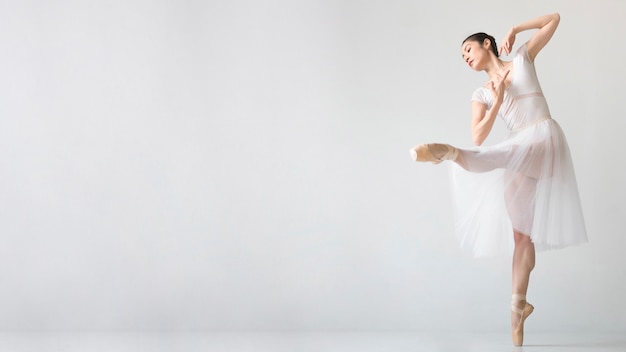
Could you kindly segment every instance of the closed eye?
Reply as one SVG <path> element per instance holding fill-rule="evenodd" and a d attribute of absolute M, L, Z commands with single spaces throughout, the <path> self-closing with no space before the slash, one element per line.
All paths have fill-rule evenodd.
<path fill-rule="evenodd" d="M 468 45 L 466 48 L 466 52 L 469 53 L 471 50 L 471 46 Z M 468 62 L 469 58 L 470 57 L 466 57 L 464 53 L 463 56 L 462 54 L 464 60 L 466 61 L 464 62 Z"/>

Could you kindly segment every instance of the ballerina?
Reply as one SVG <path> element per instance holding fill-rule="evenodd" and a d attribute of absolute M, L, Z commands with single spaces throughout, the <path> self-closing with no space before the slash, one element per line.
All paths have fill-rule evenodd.
<path fill-rule="evenodd" d="M 524 323 L 534 308 L 526 299 L 530 275 L 535 265 L 535 251 L 560 248 L 586 242 L 586 233 L 572 160 L 564 133 L 558 123 L 552 118 L 538 80 L 534 65 L 535 58 L 551 39 L 560 21 L 560 15 L 556 13 L 538 17 L 515 26 L 508 31 L 499 50 L 493 37 L 485 33 L 476 33 L 465 39 L 461 47 L 463 59 L 472 70 L 485 72 L 488 76 L 488 83 L 473 92 L 471 129 L 474 148 L 458 148 L 449 144 L 435 143 L 418 145 L 409 151 L 414 161 L 439 163 L 447 159 L 455 163 L 453 188 L 455 199 L 455 230 L 463 247 L 470 249 L 478 256 L 496 254 L 506 249 L 512 250 L 512 300 L 511 323 L 513 345 L 523 345 Z M 498 116 L 503 120 L 510 134 L 496 145 L 482 146 Z M 533 29 L 538 29 L 528 41 L 518 48 L 512 61 L 501 60 L 500 54 L 510 55 L 517 33 Z"/>

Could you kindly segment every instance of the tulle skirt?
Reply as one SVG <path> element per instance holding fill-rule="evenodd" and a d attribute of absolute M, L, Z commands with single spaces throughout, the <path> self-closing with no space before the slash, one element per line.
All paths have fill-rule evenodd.
<path fill-rule="evenodd" d="M 505 140 L 495 145 L 461 149 L 456 163 L 452 163 L 452 185 L 454 204 L 455 231 L 462 247 L 472 251 L 475 256 L 491 256 L 504 253 L 511 253 L 514 247 L 513 230 L 529 235 L 537 251 L 566 247 L 586 242 L 587 238 L 575 174 L 569 149 L 564 133 L 555 120 L 548 118 L 516 131 L 512 131 Z"/>

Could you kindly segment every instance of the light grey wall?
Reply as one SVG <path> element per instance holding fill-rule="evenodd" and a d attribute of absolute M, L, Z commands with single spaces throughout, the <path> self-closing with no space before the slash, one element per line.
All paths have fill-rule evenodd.
<path fill-rule="evenodd" d="M 590 238 L 589 245 L 539 255 L 528 296 L 537 305 L 532 330 L 626 331 L 624 240 L 625 171 L 621 163 L 625 129 L 623 87 L 625 80 L 623 36 L 626 2 L 613 0 L 540 2 L 458 1 L 84 1 L 0 1 L 0 329 L 400 329 L 505 331 L 508 325 L 510 292 L 510 257 L 475 260 L 459 250 L 451 229 L 448 166 L 417 165 L 409 160 L 408 148 L 419 142 L 443 141 L 469 147 L 469 97 L 486 78 L 467 69 L 460 58 L 460 40 L 475 31 L 488 31 L 500 39 L 509 26 L 545 13 L 559 11 L 563 17 L 558 32 L 536 63 L 553 115 L 566 131 L 573 154 Z M 502 133 L 501 125 L 490 139 L 496 141 Z"/>

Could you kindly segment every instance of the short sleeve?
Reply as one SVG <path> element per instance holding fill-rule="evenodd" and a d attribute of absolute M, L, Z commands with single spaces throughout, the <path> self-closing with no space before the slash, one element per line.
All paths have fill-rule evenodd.
<path fill-rule="evenodd" d="M 493 104 L 493 98 L 490 91 L 483 87 L 479 87 L 481 88 L 476 89 L 472 95 L 472 99 L 470 100 L 475 101 L 481 103 L 487 106 L 489 110 Z"/>

